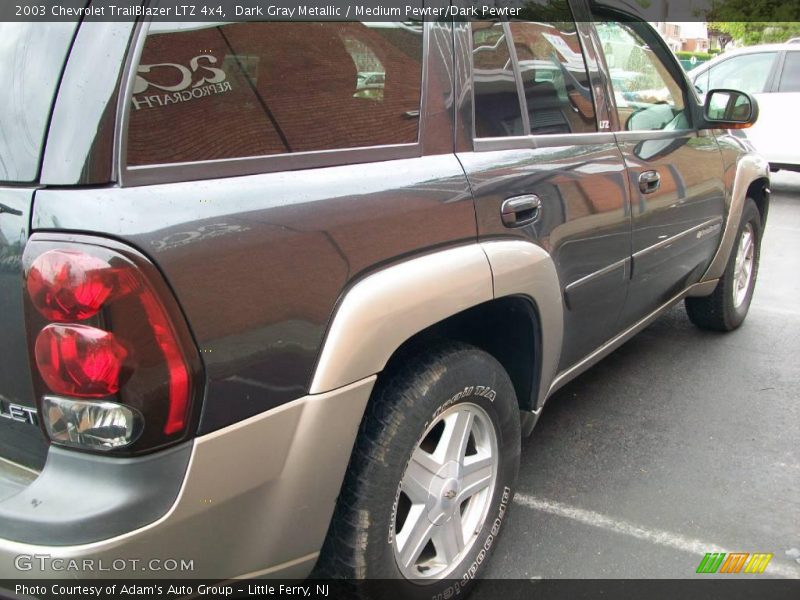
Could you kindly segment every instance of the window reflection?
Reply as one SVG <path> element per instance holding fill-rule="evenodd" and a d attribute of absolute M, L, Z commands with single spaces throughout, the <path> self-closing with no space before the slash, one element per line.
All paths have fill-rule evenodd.
<path fill-rule="evenodd" d="M 353 96 L 360 98 L 373 99 L 378 101 L 382 100 L 386 74 L 385 69 L 379 58 L 370 48 L 359 40 L 345 35 L 343 41 L 356 67 L 356 90 Z"/>
<path fill-rule="evenodd" d="M 128 163 L 135 166 L 416 142 L 418 135 L 422 66 L 422 29 L 419 24 L 342 22 L 310 23 L 264 23 L 252 22 L 167 30 L 156 28 L 148 34 L 137 73 L 131 105 L 128 139 Z"/>
<path fill-rule="evenodd" d="M 596 26 L 610 72 L 620 122 L 626 130 L 675 130 L 689 128 L 689 122 L 685 113 L 682 89 L 650 47 L 628 25 L 615 22 L 597 22 Z"/>
<path fill-rule="evenodd" d="M 510 26 L 524 89 L 532 135 L 596 132 L 596 125 L 591 88 L 575 24 L 570 22 L 512 22 Z"/>
<path fill-rule="evenodd" d="M 525 135 L 518 91 L 507 40 L 502 23 L 472 22 L 475 119 L 475 131 L 477 137 L 493 137 Z"/>

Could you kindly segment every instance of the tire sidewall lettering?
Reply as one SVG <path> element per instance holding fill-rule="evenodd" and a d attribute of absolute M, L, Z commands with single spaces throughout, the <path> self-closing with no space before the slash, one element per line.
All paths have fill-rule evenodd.
<path fill-rule="evenodd" d="M 504 486 L 494 522 L 477 555 L 463 574 L 455 579 L 451 585 L 440 592 L 431 596 L 431 600 L 447 600 L 461 594 L 465 587 L 475 580 L 478 572 L 481 566 L 487 558 L 492 547 L 496 540 L 506 513 L 513 492 L 509 486 Z"/>
<path fill-rule="evenodd" d="M 508 504 L 511 498 L 511 487 L 504 486 L 499 506 L 498 505 L 496 516 L 489 533 L 485 539 L 480 551 L 475 559 L 459 579 L 465 583 L 475 578 L 477 572 L 495 541 L 500 531 L 507 509 Z"/>

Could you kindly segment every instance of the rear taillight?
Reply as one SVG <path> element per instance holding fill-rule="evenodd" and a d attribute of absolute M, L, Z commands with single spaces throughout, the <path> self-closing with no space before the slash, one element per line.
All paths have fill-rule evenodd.
<path fill-rule="evenodd" d="M 27 242 L 24 258 L 26 278 L 26 315 L 34 367 L 34 382 L 40 402 L 43 426 L 53 442 L 80 448 L 130 454 L 151 450 L 187 438 L 195 415 L 193 398 L 198 392 L 199 355 L 172 295 L 155 267 L 136 251 L 119 243 L 80 236 L 63 237 L 37 233 Z"/>
<path fill-rule="evenodd" d="M 49 321 L 66 322 L 86 319 L 95 315 L 117 289 L 117 273 L 108 263 L 97 257 L 75 250 L 54 249 L 46 252 L 36 258 L 28 271 L 26 285 L 30 299 L 38 311 Z"/>
<path fill-rule="evenodd" d="M 35 362 L 44 381 L 54 393 L 85 398 L 101 398 L 116 394 L 119 390 L 122 367 L 128 353 L 111 332 L 83 325 L 72 325 L 50 324 L 38 334 L 35 344 Z"/>

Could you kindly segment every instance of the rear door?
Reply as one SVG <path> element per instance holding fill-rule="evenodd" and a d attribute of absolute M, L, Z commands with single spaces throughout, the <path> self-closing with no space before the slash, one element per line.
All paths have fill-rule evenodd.
<path fill-rule="evenodd" d="M 715 139 L 708 131 L 698 132 L 692 125 L 685 80 L 679 66 L 654 30 L 643 23 L 616 21 L 612 15 L 599 14 L 595 26 L 601 43 L 616 106 L 615 115 L 616 137 L 626 165 L 632 201 L 632 277 L 621 325 L 627 327 L 652 312 L 700 278 L 716 251 L 722 233 L 725 202 L 722 158 Z"/>
<path fill-rule="evenodd" d="M 625 299 L 630 248 L 630 218 L 623 159 L 611 133 L 598 130 L 598 123 L 608 120 L 593 52 L 585 29 L 576 24 L 566 4 L 554 1 L 527 12 L 528 18 L 536 19 L 538 10 L 543 20 L 507 23 L 472 22 L 469 38 L 474 90 L 474 126 L 459 126 L 458 131 L 469 131 L 457 154 L 466 172 L 475 197 L 479 234 L 481 239 L 521 239 L 540 245 L 553 256 L 565 301 L 563 349 L 559 369 L 566 369 L 613 335 Z M 506 215 L 516 202 L 533 204 L 529 212 L 523 207 L 516 222 Z"/>

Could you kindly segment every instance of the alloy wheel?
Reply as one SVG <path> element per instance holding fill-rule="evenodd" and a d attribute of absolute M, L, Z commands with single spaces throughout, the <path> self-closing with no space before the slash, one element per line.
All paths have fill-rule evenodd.
<path fill-rule="evenodd" d="M 751 223 L 747 223 L 740 237 L 735 262 L 732 294 L 733 293 L 734 308 L 740 307 L 743 303 L 750 287 L 754 269 L 754 255 L 755 251 L 754 238 L 754 231 Z"/>
<path fill-rule="evenodd" d="M 460 403 L 442 412 L 429 426 L 417 444 L 402 478 L 394 519 L 394 554 L 399 569 L 406 578 L 420 583 L 447 577 L 473 547 L 486 519 L 498 471 L 498 449 L 497 436 L 489 416 L 481 407 L 471 403 Z"/>

